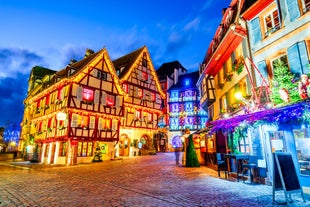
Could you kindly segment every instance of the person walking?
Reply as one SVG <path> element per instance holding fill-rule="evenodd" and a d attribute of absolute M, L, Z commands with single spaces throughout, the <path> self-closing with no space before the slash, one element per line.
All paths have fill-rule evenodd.
<path fill-rule="evenodd" d="M 172 142 L 175 154 L 175 159 L 176 165 L 179 165 L 180 163 L 180 155 L 182 147 L 182 142 L 179 136 L 175 137 L 174 137 Z"/>
<path fill-rule="evenodd" d="M 183 147 L 182 164 L 184 166 L 186 166 L 186 156 L 188 141 L 188 136 L 190 135 L 190 131 L 187 127 L 183 132 L 182 130 L 182 134 L 183 134 L 181 138 L 181 140 Z"/>

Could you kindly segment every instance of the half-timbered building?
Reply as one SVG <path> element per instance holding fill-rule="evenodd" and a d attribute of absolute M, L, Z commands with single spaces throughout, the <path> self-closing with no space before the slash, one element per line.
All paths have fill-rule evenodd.
<path fill-rule="evenodd" d="M 68 165 L 80 163 L 91 162 L 95 157 L 105 159 L 113 157 L 114 145 L 119 139 L 120 121 L 124 114 L 123 101 L 125 95 L 119 82 L 115 69 L 106 49 L 103 49 L 95 53 L 91 50 L 87 50 L 84 59 L 78 62 L 74 61 L 63 69 L 50 75 L 50 73 L 42 78 L 41 84 L 38 84 L 28 92 L 28 97 L 24 100 L 25 108 L 21 138 L 27 154 L 38 155 L 38 161 L 49 164 L 66 164 Z"/>
<path fill-rule="evenodd" d="M 126 95 L 124 99 L 124 117 L 121 121 L 120 132 L 119 152 L 121 156 L 132 156 L 142 154 L 146 154 L 155 153 L 153 136 L 158 131 L 158 119 L 162 112 L 162 102 L 165 97 L 165 94 L 161 88 L 158 78 L 146 46 L 141 48 L 113 61 L 114 66 Z"/>

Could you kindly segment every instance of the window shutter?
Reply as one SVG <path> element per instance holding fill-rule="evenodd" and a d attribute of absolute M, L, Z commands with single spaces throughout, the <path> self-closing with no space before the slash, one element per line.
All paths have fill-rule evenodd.
<path fill-rule="evenodd" d="M 77 127 L 78 115 L 76 114 L 72 114 L 71 127 Z"/>
<path fill-rule="evenodd" d="M 146 100 L 147 90 L 143 89 L 142 91 L 143 95 L 142 93 L 142 99 Z"/>
<path fill-rule="evenodd" d="M 250 22 L 251 33 L 251 37 L 254 44 L 255 44 L 260 41 L 261 41 L 262 38 L 261 31 L 259 18 L 258 17 L 256 18 Z"/>
<path fill-rule="evenodd" d="M 99 90 L 95 90 L 95 94 L 94 101 L 95 104 L 99 104 L 100 92 Z"/>
<path fill-rule="evenodd" d="M 242 42 L 242 47 L 243 55 L 244 59 L 248 57 L 249 57 L 248 52 L 247 39 L 244 39 Z"/>
<path fill-rule="evenodd" d="M 124 117 L 127 118 L 128 113 L 128 109 L 126 107 L 124 110 Z"/>
<path fill-rule="evenodd" d="M 134 92 L 135 90 L 135 95 L 133 96 L 138 97 L 139 92 L 139 88 L 137 87 L 136 86 Z"/>
<path fill-rule="evenodd" d="M 299 55 L 298 45 L 297 43 L 288 48 L 287 53 L 288 58 L 289 66 L 290 71 L 299 77 L 302 72 L 302 70 L 300 62 Z"/>
<path fill-rule="evenodd" d="M 284 25 L 288 25 L 286 24 L 290 23 L 289 15 L 288 15 L 286 2 L 284 1 L 277 1 L 278 7 L 278 11 L 280 11 L 280 15 L 282 21 L 283 20 Z"/>
<path fill-rule="evenodd" d="M 103 91 L 102 94 L 102 98 L 101 99 L 102 105 L 106 106 L 106 102 L 107 96 L 106 92 Z"/>
<path fill-rule="evenodd" d="M 98 130 L 102 130 L 102 124 L 103 120 L 104 119 L 100 118 L 98 120 Z"/>
<path fill-rule="evenodd" d="M 246 93 L 247 95 L 251 95 L 252 93 L 252 87 L 249 76 L 248 74 L 246 77 Z"/>
<path fill-rule="evenodd" d="M 117 131 L 118 125 L 118 121 L 114 119 L 112 121 L 112 131 L 115 131 L 113 132 Z"/>
<path fill-rule="evenodd" d="M 95 117 L 93 116 L 90 117 L 90 122 L 89 127 L 90 129 L 94 129 L 95 127 Z"/>
<path fill-rule="evenodd" d="M 298 46 L 299 50 L 300 58 L 302 70 L 304 74 L 308 74 L 310 73 L 309 62 L 309 58 L 307 53 L 307 49 L 306 46 L 305 41 L 300 41 L 302 42 L 298 42 Z"/>
<path fill-rule="evenodd" d="M 107 81 L 112 81 L 111 74 L 107 73 L 106 77 L 107 75 Z"/>
<path fill-rule="evenodd" d="M 60 100 L 63 100 L 64 98 L 66 87 L 63 87 L 60 92 Z"/>
<path fill-rule="evenodd" d="M 77 95 L 77 100 L 80 101 L 82 100 L 82 94 L 83 90 L 82 86 L 78 86 L 77 91 L 76 97 Z"/>
<path fill-rule="evenodd" d="M 93 69 L 92 74 L 94 77 L 97 77 L 97 69 Z"/>
<path fill-rule="evenodd" d="M 150 74 L 148 74 L 148 83 L 152 83 L 151 82 L 152 75 Z"/>
<path fill-rule="evenodd" d="M 268 83 L 268 79 L 267 66 L 265 61 L 262 61 L 258 63 L 257 66 L 257 67 L 261 74 L 263 76 L 267 83 Z M 257 86 L 261 86 L 263 82 L 263 81 L 261 77 L 255 69 L 255 74 Z"/>
<path fill-rule="evenodd" d="M 117 107 L 121 107 L 122 103 L 122 97 L 120 96 L 116 96 L 116 102 L 115 106 Z"/>
<path fill-rule="evenodd" d="M 153 114 L 153 128 L 156 128 L 157 126 L 158 119 L 157 118 L 157 114 Z"/>
<path fill-rule="evenodd" d="M 300 13 L 298 4 L 297 0 L 286 0 L 288 11 L 290 18 L 291 23 L 293 21 L 299 17 L 300 17 Z"/>

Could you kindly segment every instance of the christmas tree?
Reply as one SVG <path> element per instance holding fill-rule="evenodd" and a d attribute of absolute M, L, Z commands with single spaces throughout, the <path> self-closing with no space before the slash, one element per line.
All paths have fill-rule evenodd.
<path fill-rule="evenodd" d="M 274 65 L 273 75 L 272 86 L 272 91 L 271 98 L 273 102 L 275 105 L 280 104 L 287 102 L 294 102 L 301 99 L 300 98 L 298 91 L 298 84 L 295 80 L 295 75 L 291 73 L 286 65 L 281 61 L 276 61 Z"/>
<path fill-rule="evenodd" d="M 199 167 L 200 165 L 194 146 L 193 138 L 192 133 L 190 136 L 189 134 L 188 141 L 188 145 L 186 151 L 186 167 Z"/>

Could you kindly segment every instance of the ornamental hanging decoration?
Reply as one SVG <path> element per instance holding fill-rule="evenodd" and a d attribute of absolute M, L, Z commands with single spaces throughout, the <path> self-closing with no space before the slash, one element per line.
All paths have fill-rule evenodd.
<path fill-rule="evenodd" d="M 287 103 L 290 102 L 290 98 L 288 90 L 284 88 L 280 88 L 282 89 L 279 89 L 279 93 L 280 97 L 283 101 Z"/>
<path fill-rule="evenodd" d="M 301 80 L 298 85 L 298 91 L 301 99 L 305 99 L 309 97 L 308 94 L 308 92 L 307 92 L 309 85 L 310 87 L 310 82 L 308 78 L 308 75 L 304 74 L 301 75 Z"/>

